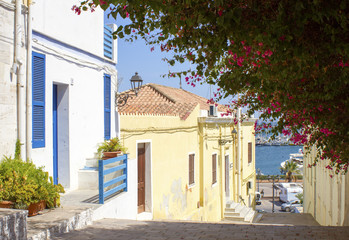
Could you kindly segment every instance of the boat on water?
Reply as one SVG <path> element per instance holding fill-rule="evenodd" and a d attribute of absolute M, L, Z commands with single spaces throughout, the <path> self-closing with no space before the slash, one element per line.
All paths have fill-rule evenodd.
<path fill-rule="evenodd" d="M 301 173 L 303 173 L 303 153 L 302 149 L 299 149 L 298 153 L 294 153 L 290 154 L 290 158 L 284 161 L 280 164 L 283 169 L 284 167 L 287 161 L 288 162 L 292 162 L 292 161 L 296 163 Z"/>

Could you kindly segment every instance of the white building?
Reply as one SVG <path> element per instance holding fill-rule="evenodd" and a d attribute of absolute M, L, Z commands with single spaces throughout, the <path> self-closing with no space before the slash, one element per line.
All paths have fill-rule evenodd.
<path fill-rule="evenodd" d="M 98 143 L 116 135 L 115 120 L 114 94 L 117 80 L 116 61 L 116 42 L 110 41 L 113 50 L 108 53 L 104 51 L 104 45 L 108 40 L 104 40 L 104 13 L 100 8 L 92 13 L 88 12 L 78 15 L 71 10 L 76 1 L 68 0 L 37 0 L 27 7 L 22 6 L 24 14 L 20 15 L 21 22 L 19 26 L 14 25 L 16 16 L 16 7 L 11 0 L 0 0 L 0 15 L 7 21 L 0 20 L 0 49 L 1 53 L 0 64 L 0 155 L 13 155 L 16 138 L 20 139 L 22 146 L 22 158 L 31 158 L 36 165 L 43 166 L 55 180 L 72 190 L 78 188 L 78 170 L 84 167 L 86 159 L 94 156 Z M 13 36 L 15 32 L 21 40 L 19 47 L 15 47 Z M 17 49 L 17 58 L 12 51 L 12 48 Z M 16 87 L 17 78 L 20 83 L 20 87 Z M 19 103 L 15 102 L 19 95 Z M 10 71 L 17 68 L 18 71 Z"/>

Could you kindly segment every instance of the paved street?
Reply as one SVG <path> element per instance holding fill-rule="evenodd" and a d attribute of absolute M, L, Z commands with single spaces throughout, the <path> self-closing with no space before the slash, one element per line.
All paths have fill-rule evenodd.
<path fill-rule="evenodd" d="M 273 201 L 272 197 L 266 197 L 261 199 L 261 205 L 256 205 L 256 210 L 264 210 L 265 212 L 272 213 Z M 275 213 L 284 212 L 282 211 L 281 210 L 281 206 L 282 202 L 278 201 L 280 199 L 276 198 L 275 199 L 274 207 L 274 211 Z"/>
<path fill-rule="evenodd" d="M 158 221 L 141 221 L 104 219 L 93 223 L 94 224 L 83 229 L 60 235 L 51 239 L 58 240 L 68 239 L 73 240 L 90 240 L 88 239 L 115 240 L 176 240 L 180 239 L 195 240 L 203 239 L 208 240 L 234 239 L 235 240 L 250 239 L 277 240 L 281 239 L 285 240 L 294 239 L 349 239 L 349 227 L 300 226 L 272 225 L 255 224 L 255 225 L 246 224 L 210 223 L 184 222 Z"/>

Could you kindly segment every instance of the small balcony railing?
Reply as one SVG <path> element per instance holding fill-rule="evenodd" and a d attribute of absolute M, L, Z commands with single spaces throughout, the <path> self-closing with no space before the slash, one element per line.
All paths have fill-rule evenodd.
<path fill-rule="evenodd" d="M 105 160 L 98 160 L 99 166 L 98 164 L 99 174 L 99 204 L 103 204 L 106 197 L 123 192 L 127 192 L 127 175 L 128 155 L 124 153 L 124 155 L 109 159 Z"/>

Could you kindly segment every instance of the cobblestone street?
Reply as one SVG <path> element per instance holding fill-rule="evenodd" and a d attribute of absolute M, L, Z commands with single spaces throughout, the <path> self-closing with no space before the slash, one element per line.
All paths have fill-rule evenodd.
<path fill-rule="evenodd" d="M 247 224 L 210 223 L 159 221 L 141 221 L 104 219 L 93 223 L 94 224 L 83 229 L 60 235 L 51 239 L 60 240 L 66 239 L 75 240 L 83 240 L 94 239 L 113 240 L 115 239 L 122 240 L 176 240 L 180 239 L 195 240 L 201 239 L 212 240 L 235 239 L 233 240 L 246 239 L 276 240 L 283 239 L 283 240 L 296 239 L 349 239 L 349 227 L 302 226 L 275 225 L 253 224 L 255 225 Z"/>

